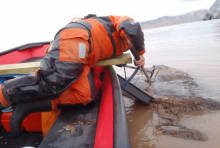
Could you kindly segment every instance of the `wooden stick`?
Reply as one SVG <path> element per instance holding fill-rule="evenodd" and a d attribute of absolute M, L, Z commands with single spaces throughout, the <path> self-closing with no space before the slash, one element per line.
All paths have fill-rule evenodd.
<path fill-rule="evenodd" d="M 25 74 L 37 71 L 40 67 L 40 62 L 31 62 L 27 63 L 11 64 L 4 65 L 0 65 L 0 75 L 15 74 Z M 120 65 L 125 64 L 132 63 L 132 58 L 129 52 L 125 54 L 118 56 L 116 56 L 110 59 L 98 61 L 95 65 L 96 66 L 105 66 L 116 65 Z"/>

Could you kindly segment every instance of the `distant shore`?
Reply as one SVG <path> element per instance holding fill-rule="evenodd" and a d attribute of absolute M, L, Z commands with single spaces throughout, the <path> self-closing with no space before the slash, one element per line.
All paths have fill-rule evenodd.
<path fill-rule="evenodd" d="M 174 25 L 179 24 L 192 22 L 199 21 L 203 21 L 204 18 L 206 13 L 209 10 L 197 10 L 199 11 L 195 11 L 187 13 L 182 15 L 174 16 L 164 16 L 154 20 L 140 22 L 141 27 L 143 30 L 147 29 L 160 27 Z"/>

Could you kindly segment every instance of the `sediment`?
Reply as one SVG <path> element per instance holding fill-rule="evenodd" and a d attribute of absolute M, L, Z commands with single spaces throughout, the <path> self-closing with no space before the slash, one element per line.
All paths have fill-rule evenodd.
<path fill-rule="evenodd" d="M 196 129 L 191 129 L 186 126 L 188 125 L 179 125 L 177 121 L 186 113 L 194 111 L 215 110 L 220 110 L 220 102 L 209 98 L 203 98 L 198 96 L 199 85 L 186 73 L 180 70 L 166 66 L 162 65 L 155 66 L 155 71 L 159 71 L 159 73 L 152 85 L 151 84 L 150 89 L 145 90 L 148 85 L 145 80 L 146 79 L 142 72 L 139 72 L 132 82 L 135 85 L 147 93 L 154 98 L 150 103 L 151 109 L 156 111 L 160 119 L 156 127 L 157 130 L 163 134 L 168 135 L 179 138 L 197 140 L 202 141 L 206 141 L 209 139 L 207 135 L 201 132 Z M 147 70 L 153 70 L 152 69 Z"/>

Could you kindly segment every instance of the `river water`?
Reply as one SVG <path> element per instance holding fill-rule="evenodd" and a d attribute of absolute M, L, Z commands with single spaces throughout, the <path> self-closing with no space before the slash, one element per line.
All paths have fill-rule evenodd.
<path fill-rule="evenodd" d="M 195 81 L 199 85 L 199 89 L 197 91 L 197 96 L 214 99 L 220 101 L 220 18 L 219 20 L 205 21 L 169 26 L 144 30 L 146 50 L 145 59 L 146 57 L 146 67 L 150 67 L 153 65 L 165 65 L 187 72 Z M 130 99 L 125 99 L 125 103 L 131 143 L 132 147 L 147 148 L 153 147 L 158 148 L 171 148 L 169 147 L 178 148 L 220 148 L 220 111 L 204 111 L 190 112 L 179 119 L 178 123 L 193 129 L 196 129 L 204 133 L 209 137 L 208 141 L 185 140 L 180 138 L 176 138 L 166 135 L 162 135 L 157 132 L 155 128 L 156 124 L 158 121 L 158 115 L 149 106 L 145 106 Z"/>

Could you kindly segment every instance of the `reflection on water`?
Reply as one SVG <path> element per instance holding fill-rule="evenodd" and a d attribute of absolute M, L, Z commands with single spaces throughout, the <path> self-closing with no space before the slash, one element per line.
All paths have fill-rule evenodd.
<path fill-rule="evenodd" d="M 197 22 L 171 26 L 146 30 L 144 31 L 146 48 L 146 67 L 150 67 L 153 65 L 164 65 L 176 68 L 188 73 L 200 87 L 197 91 L 197 95 L 202 97 L 215 99 L 220 101 L 220 24 L 220 20 L 212 20 L 214 21 Z M 191 112 L 181 118 L 178 122 L 178 124 L 187 126 L 193 129 L 196 129 L 204 133 L 209 137 L 209 141 L 204 142 L 192 140 L 186 140 L 159 134 L 155 128 L 158 122 L 158 117 L 155 111 L 147 105 L 147 107 L 129 99 L 125 98 L 125 103 L 132 147 L 148 148 L 152 147 L 159 148 L 166 148 L 170 147 L 181 148 L 191 147 L 196 148 L 215 148 L 219 147 L 220 131 L 219 127 L 220 125 L 220 111 L 215 111 Z"/>

